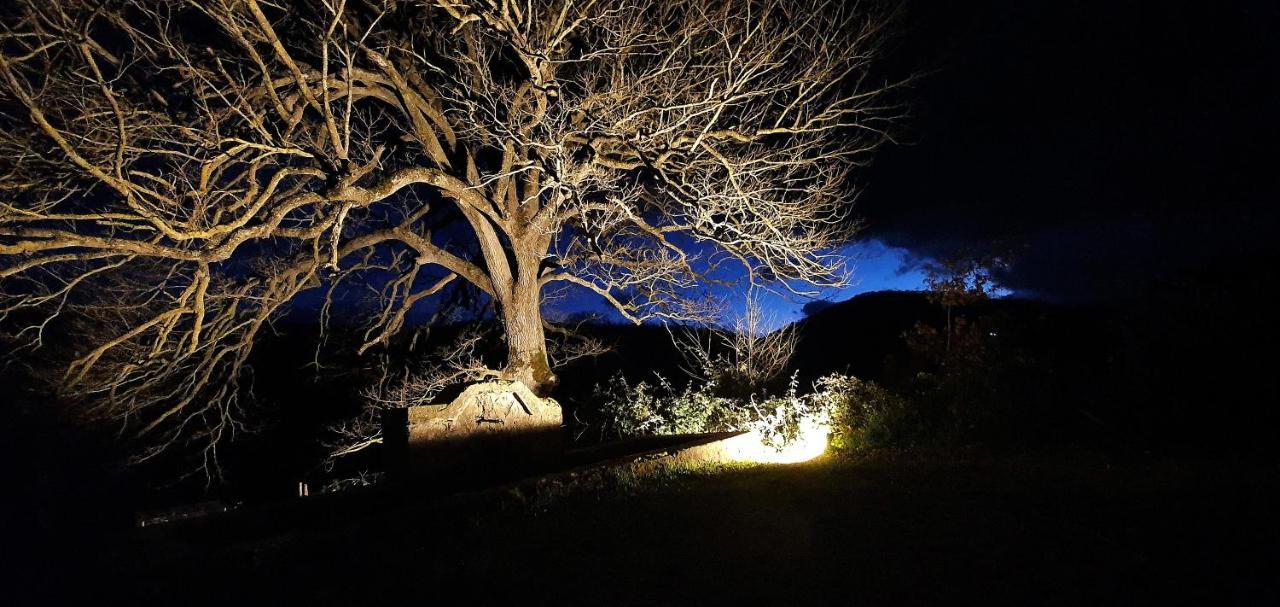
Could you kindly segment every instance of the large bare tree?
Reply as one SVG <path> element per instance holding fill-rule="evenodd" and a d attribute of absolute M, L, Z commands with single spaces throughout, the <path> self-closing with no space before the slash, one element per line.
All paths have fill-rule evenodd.
<path fill-rule="evenodd" d="M 105 412 L 166 443 L 196 432 L 214 444 L 237 426 L 236 381 L 258 333 L 299 294 L 360 279 L 380 292 L 362 350 L 383 344 L 405 326 L 409 309 L 449 286 L 467 284 L 491 298 L 509 347 L 506 367 L 494 373 L 543 391 L 555 381 L 546 353 L 541 304 L 551 285 L 589 290 L 630 320 L 694 318 L 703 312 L 686 297 L 716 265 L 736 262 L 753 282 L 790 287 L 839 284 L 845 276 L 832 248 L 848 239 L 849 173 L 879 145 L 894 110 L 884 101 L 887 85 L 869 79 L 885 22 L 881 12 L 837 0 L 21 0 L 0 21 L 0 311 L 25 322 L 23 336 L 36 340 L 69 302 L 86 302 L 99 327 L 65 372 L 65 388 L 95 398 Z"/>

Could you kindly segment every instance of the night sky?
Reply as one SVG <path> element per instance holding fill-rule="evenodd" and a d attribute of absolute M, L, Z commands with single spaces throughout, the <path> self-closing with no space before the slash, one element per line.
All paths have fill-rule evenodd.
<path fill-rule="evenodd" d="M 920 258 L 995 245 L 1015 253 L 1006 284 L 1018 294 L 1066 301 L 1105 300 L 1128 296 L 1151 282 L 1206 266 L 1252 265 L 1268 248 L 1276 217 L 1274 203 L 1280 191 L 1273 152 L 1280 126 L 1275 114 L 1280 107 L 1280 3 L 1248 0 L 1221 2 L 983 1 L 911 3 L 896 60 L 928 71 L 914 92 L 904 145 L 886 148 L 867 173 L 867 189 L 859 208 L 869 227 L 865 234 Z"/>
<path fill-rule="evenodd" d="M 920 81 L 904 96 L 911 113 L 899 129 L 899 144 L 885 148 L 865 172 L 856 209 L 865 223 L 864 242 L 849 249 L 855 260 L 855 285 L 822 297 L 838 301 L 867 290 L 920 288 L 922 261 L 964 250 L 1011 252 L 1012 265 L 1002 278 L 1014 295 L 1071 303 L 1104 302 L 1136 296 L 1160 282 L 1207 269 L 1254 271 L 1272 247 L 1280 182 L 1272 151 L 1280 137 L 1280 3 L 1264 1 L 1184 2 L 965 0 L 917 0 L 906 5 L 896 43 L 887 52 L 886 76 L 921 73 Z M 768 297 L 769 306 L 783 322 L 798 317 L 804 300 Z"/>

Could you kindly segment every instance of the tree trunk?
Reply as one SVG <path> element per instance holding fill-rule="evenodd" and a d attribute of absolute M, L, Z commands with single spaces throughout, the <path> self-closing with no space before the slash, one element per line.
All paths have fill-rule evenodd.
<path fill-rule="evenodd" d="M 549 364 L 541 308 L 541 291 L 536 274 L 541 257 L 535 254 L 517 255 L 516 263 L 517 272 L 510 296 L 499 304 L 508 348 L 507 364 L 503 374 L 506 378 L 521 381 L 539 396 L 544 396 L 555 386 L 558 381 Z"/>
<path fill-rule="evenodd" d="M 503 320 L 508 350 L 507 364 L 503 374 L 508 378 L 521 381 L 538 395 L 544 395 L 556 384 L 556 377 L 551 371 L 547 357 L 545 339 L 539 303 L 536 297 L 515 299 L 503 308 Z"/>

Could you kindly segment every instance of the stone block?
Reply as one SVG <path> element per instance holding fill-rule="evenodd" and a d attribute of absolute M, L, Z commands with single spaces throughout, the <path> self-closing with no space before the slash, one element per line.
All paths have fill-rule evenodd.
<path fill-rule="evenodd" d="M 565 443 L 562 408 L 552 399 L 538 397 L 521 382 L 493 380 L 467 386 L 451 403 L 410 407 L 401 414 L 386 417 L 384 434 L 401 471 L 411 475 L 442 476 L 480 476 L 497 477 L 531 471 L 550 464 L 562 456 Z"/>

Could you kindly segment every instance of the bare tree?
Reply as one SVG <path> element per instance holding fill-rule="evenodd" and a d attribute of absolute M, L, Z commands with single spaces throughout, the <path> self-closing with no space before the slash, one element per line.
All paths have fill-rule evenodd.
<path fill-rule="evenodd" d="M 705 312 L 684 296 L 721 263 L 742 264 L 751 282 L 798 290 L 845 280 L 834 246 L 848 239 L 849 173 L 879 145 L 895 110 L 883 100 L 889 86 L 868 78 L 885 23 L 882 13 L 835 0 L 434 0 L 19 0 L 0 20 L 0 304 L 37 343 L 47 320 L 84 301 L 106 322 L 65 371 L 66 389 L 102 401 L 103 411 L 163 444 L 197 433 L 213 446 L 236 427 L 236 384 L 256 336 L 298 294 L 358 279 L 377 287 L 380 297 L 361 351 L 388 342 L 418 302 L 463 283 L 492 299 L 508 345 L 507 365 L 494 373 L 543 391 L 556 382 L 547 360 L 541 305 L 544 289 L 555 282 L 587 289 L 632 321 L 699 318 Z"/>
<path fill-rule="evenodd" d="M 675 337 L 675 344 L 692 368 L 689 372 L 697 379 L 713 383 L 717 390 L 727 395 L 742 397 L 757 395 L 765 389 L 789 367 L 799 341 L 799 335 L 794 324 L 779 326 L 775 316 L 767 312 L 757 297 L 747 297 L 744 312 L 734 317 L 731 324 L 706 331 L 688 330 Z"/>
<path fill-rule="evenodd" d="M 1003 289 L 996 280 L 995 274 L 1007 268 L 1007 262 L 1003 255 L 995 254 L 976 255 L 966 252 L 960 252 L 923 265 L 927 296 L 930 301 L 943 307 L 945 312 L 945 340 L 944 353 L 950 355 L 953 338 L 953 308 L 969 306 L 989 299 Z"/>

